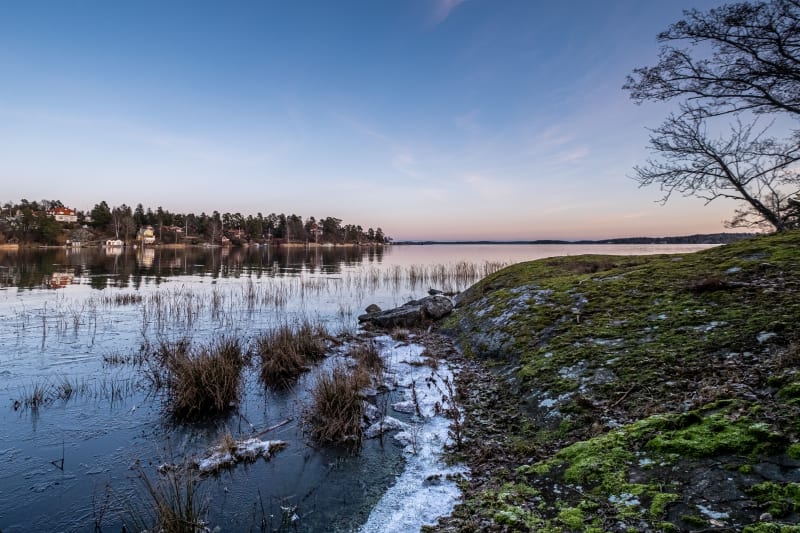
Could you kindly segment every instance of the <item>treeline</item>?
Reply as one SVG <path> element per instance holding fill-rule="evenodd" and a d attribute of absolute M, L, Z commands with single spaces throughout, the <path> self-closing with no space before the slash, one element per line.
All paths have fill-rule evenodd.
<path fill-rule="evenodd" d="M 138 204 L 133 208 L 125 204 L 111 207 L 106 201 L 98 202 L 89 212 L 74 210 L 67 214 L 68 221 L 58 221 L 53 214 L 57 208 L 66 208 L 60 200 L 29 201 L 23 198 L 19 203 L 6 202 L 0 209 L 0 244 L 7 242 L 54 244 L 63 244 L 69 239 L 82 241 L 113 238 L 132 243 L 145 229 L 151 231 L 157 242 L 172 243 L 220 243 L 243 244 L 252 242 L 342 244 L 382 244 L 390 241 L 381 228 L 367 228 L 354 224 L 343 224 L 341 219 L 333 217 L 320 218 L 271 213 L 265 216 L 260 212 L 255 215 L 214 211 L 210 214 L 179 213 L 166 210 L 160 206 L 155 209 Z"/>

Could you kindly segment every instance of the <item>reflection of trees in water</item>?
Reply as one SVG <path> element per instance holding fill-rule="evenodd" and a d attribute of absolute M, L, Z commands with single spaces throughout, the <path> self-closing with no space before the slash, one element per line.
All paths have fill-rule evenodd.
<path fill-rule="evenodd" d="M 194 275 L 209 276 L 213 279 L 244 276 L 271 277 L 294 275 L 302 271 L 312 273 L 339 274 L 344 267 L 383 261 L 383 247 L 296 247 L 280 248 L 260 247 L 238 248 L 178 248 L 160 247 L 140 249 L 116 249 L 109 251 L 103 248 L 57 249 L 22 249 L 14 251 L 0 251 L 0 287 L 49 288 L 53 273 L 74 275 L 74 282 L 88 285 L 96 289 L 111 287 L 140 287 L 143 282 L 159 284 L 165 276 Z"/>

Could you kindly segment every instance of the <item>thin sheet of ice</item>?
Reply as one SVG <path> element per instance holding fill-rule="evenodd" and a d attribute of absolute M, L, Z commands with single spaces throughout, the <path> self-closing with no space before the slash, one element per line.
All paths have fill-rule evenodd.
<path fill-rule="evenodd" d="M 195 465 L 202 474 L 212 473 L 222 468 L 231 466 L 240 461 L 253 461 L 259 457 L 263 457 L 268 460 L 274 451 L 281 449 L 287 444 L 283 441 L 262 441 L 257 438 L 251 438 L 236 442 L 232 450 L 224 449 L 220 447 L 215 447 L 210 450 L 210 454 L 206 457 L 195 461 Z"/>
<path fill-rule="evenodd" d="M 395 437 L 405 445 L 406 467 L 376 505 L 360 531 L 364 533 L 403 533 L 420 530 L 422 526 L 434 524 L 439 517 L 449 514 L 462 495 L 454 479 L 467 475 L 467 468 L 461 465 L 447 466 L 442 459 L 443 446 L 447 443 L 450 420 L 435 412 L 435 403 L 442 403 L 442 391 L 446 391 L 444 379 L 453 380 L 452 372 L 445 362 L 440 362 L 436 372 L 426 366 L 416 366 L 402 365 L 400 383 L 405 389 L 406 402 L 412 399 L 410 387 L 414 382 L 423 418 L 417 419 Z M 422 361 L 422 347 L 410 345 L 399 347 L 400 354 L 389 353 L 387 359 L 392 364 Z"/>

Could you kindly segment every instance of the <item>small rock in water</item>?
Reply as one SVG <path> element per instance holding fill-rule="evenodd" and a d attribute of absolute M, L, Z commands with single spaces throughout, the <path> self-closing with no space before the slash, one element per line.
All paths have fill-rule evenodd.
<path fill-rule="evenodd" d="M 374 304 L 370 304 L 365 310 L 367 314 L 380 313 L 382 310 L 378 305 Z"/>

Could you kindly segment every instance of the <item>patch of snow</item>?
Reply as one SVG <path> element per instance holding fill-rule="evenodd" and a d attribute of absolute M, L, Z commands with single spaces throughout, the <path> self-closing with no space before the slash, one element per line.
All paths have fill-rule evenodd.
<path fill-rule="evenodd" d="M 708 324 L 694 327 L 693 330 L 706 333 L 720 326 L 726 325 L 726 322 L 713 321 Z"/>
<path fill-rule="evenodd" d="M 212 448 L 209 455 L 203 459 L 195 460 L 192 464 L 203 474 L 212 473 L 222 468 L 231 466 L 241 461 L 253 461 L 260 457 L 267 459 L 271 457 L 273 451 L 281 449 L 287 444 L 283 441 L 262 441 L 257 438 L 252 438 L 239 441 L 230 449 L 219 447 Z"/>
<path fill-rule="evenodd" d="M 777 334 L 773 332 L 760 332 L 757 337 L 757 341 L 761 344 L 762 344 L 777 336 Z"/>
<path fill-rule="evenodd" d="M 587 368 L 587 363 L 584 361 L 580 361 L 574 365 L 567 367 L 562 367 L 558 372 L 560 377 L 567 379 L 578 379 L 583 376 Z"/>
<path fill-rule="evenodd" d="M 635 495 L 628 493 L 622 493 L 619 495 L 611 495 L 608 499 L 610 503 L 615 504 L 621 504 L 627 506 L 636 506 L 640 505 L 640 501 Z"/>
<path fill-rule="evenodd" d="M 369 426 L 365 431 L 365 438 L 374 438 L 379 436 L 388 431 L 393 431 L 407 428 L 407 424 L 395 418 L 388 416 L 386 416 Z"/>
<path fill-rule="evenodd" d="M 728 512 L 717 512 L 705 506 L 697 504 L 697 507 L 700 512 L 708 518 L 717 520 L 730 518 Z"/>
<path fill-rule="evenodd" d="M 407 401 L 402 401 L 392 404 L 392 409 L 397 412 L 408 414 L 413 414 L 416 409 L 413 400 L 405 400 Z"/>
<path fill-rule="evenodd" d="M 553 293 L 553 290 L 549 289 L 544 289 L 534 292 L 534 301 L 536 305 L 544 305 Z"/>
<path fill-rule="evenodd" d="M 735 266 L 730 268 L 725 271 L 726 274 L 732 274 L 740 272 L 742 270 L 741 267 Z"/>
<path fill-rule="evenodd" d="M 404 399 L 392 406 L 416 411 L 411 386 L 416 390 L 416 400 L 423 417 L 413 416 L 414 423 L 408 424 L 398 421 L 403 430 L 394 437 L 404 445 L 405 468 L 371 511 L 367 521 L 361 528 L 361 532 L 401 533 L 420 530 L 422 526 L 435 524 L 439 517 L 450 514 L 461 494 L 455 479 L 467 476 L 469 470 L 463 465 L 446 465 L 442 458 L 442 452 L 449 439 L 450 421 L 441 414 L 443 410 L 448 408 L 446 396 L 447 386 L 445 381 L 453 381 L 453 374 L 446 362 L 440 361 L 437 370 L 422 365 L 399 369 L 397 379 L 399 386 L 403 388 Z M 407 362 L 408 358 L 391 353 L 387 361 Z M 386 417 L 383 424 L 395 419 Z M 422 353 L 422 348 L 418 347 L 417 355 Z M 398 370 L 390 367 L 389 372 Z"/>
<path fill-rule="evenodd" d="M 550 398 L 545 398 L 539 402 L 539 406 L 548 409 L 556 405 L 558 400 Z"/>

